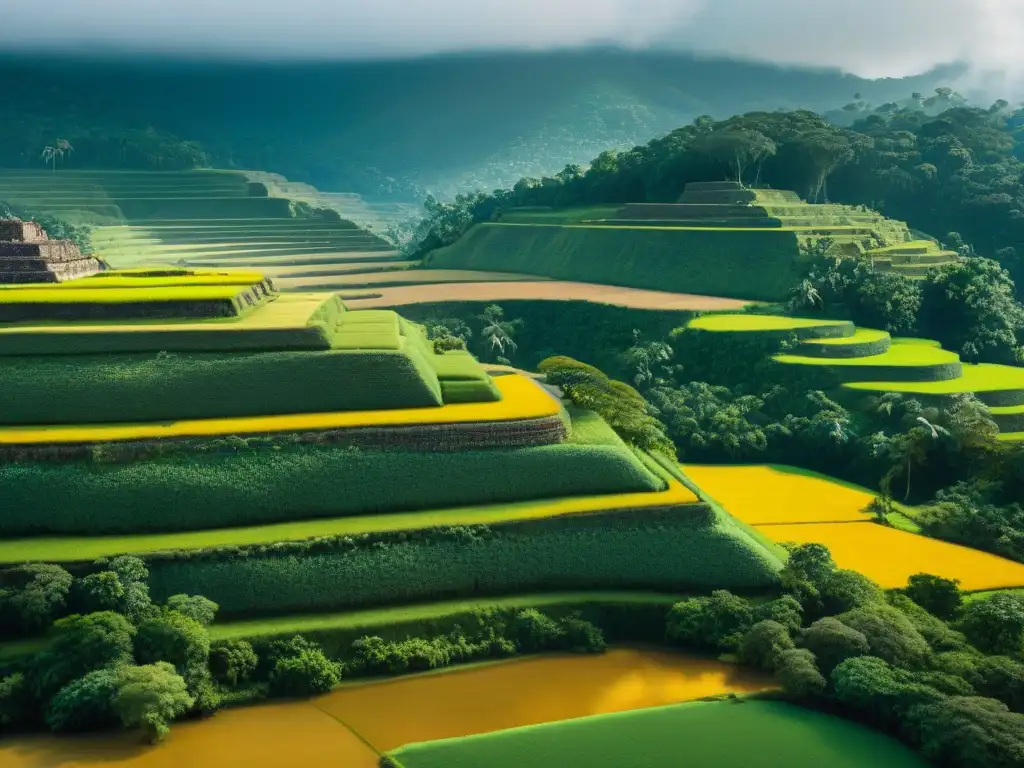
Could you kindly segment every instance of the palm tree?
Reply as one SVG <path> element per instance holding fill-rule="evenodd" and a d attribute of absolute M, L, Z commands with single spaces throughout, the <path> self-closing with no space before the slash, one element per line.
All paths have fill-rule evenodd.
<path fill-rule="evenodd" d="M 922 416 L 918 416 L 916 420 L 921 426 L 912 428 L 908 432 L 895 436 L 888 444 L 889 455 L 894 460 L 894 464 L 883 479 L 883 483 L 890 483 L 902 470 L 906 475 L 906 487 L 904 500 L 908 500 L 910 495 L 912 467 L 916 464 L 921 468 L 927 461 L 927 450 L 930 442 L 950 433 L 943 427 L 932 423 Z"/>
<path fill-rule="evenodd" d="M 812 308 L 816 306 L 823 306 L 823 299 L 811 279 L 805 278 L 800 282 L 791 290 L 789 304 L 791 310 L 798 310 L 806 308 Z"/>
<path fill-rule="evenodd" d="M 514 353 L 518 347 L 512 336 L 515 331 L 516 323 L 503 320 L 504 312 L 498 305 L 489 305 L 484 311 L 482 318 L 485 323 L 482 333 L 483 337 L 489 342 L 491 351 L 497 350 L 502 357 L 507 349 Z"/>
<path fill-rule="evenodd" d="M 53 146 L 46 146 L 42 152 L 41 157 L 45 163 L 52 163 L 53 171 L 55 174 L 57 158 L 63 159 L 65 153 L 73 153 L 73 146 L 65 139 L 58 139 Z"/>

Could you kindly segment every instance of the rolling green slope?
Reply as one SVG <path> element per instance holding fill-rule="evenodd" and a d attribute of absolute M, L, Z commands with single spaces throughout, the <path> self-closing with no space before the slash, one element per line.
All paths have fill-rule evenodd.
<path fill-rule="evenodd" d="M 576 280 L 647 289 L 762 300 L 782 300 L 799 277 L 797 234 L 783 230 L 720 230 L 649 227 L 562 226 L 556 225 L 486 223 L 477 225 L 453 245 L 431 252 L 426 263 L 430 268 L 488 270 L 537 274 L 559 279 Z"/>

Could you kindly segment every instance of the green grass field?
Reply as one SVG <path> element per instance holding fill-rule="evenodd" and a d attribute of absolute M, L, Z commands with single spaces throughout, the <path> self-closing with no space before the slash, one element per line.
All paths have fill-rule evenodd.
<path fill-rule="evenodd" d="M 524 727 L 487 734 L 408 745 L 389 754 L 400 768 L 451 768 L 458 766 L 496 768 L 561 768 L 565 766 L 585 766 L 589 768 L 655 768 L 690 765 L 705 768 L 862 768 L 868 764 L 880 768 L 924 768 L 926 761 L 891 737 L 846 720 L 781 702 L 742 700 L 738 702 L 696 702 Z"/>
<path fill-rule="evenodd" d="M 1024 404 L 1024 368 L 984 363 L 980 364 L 963 364 L 961 377 L 942 381 L 901 381 L 889 380 L 852 382 L 844 384 L 844 388 L 852 391 L 872 393 L 897 392 L 913 395 L 940 397 L 962 393 L 973 392 L 991 406 L 1011 406 Z"/>
<path fill-rule="evenodd" d="M 785 354 L 774 356 L 776 361 L 785 365 L 814 367 L 819 366 L 837 374 L 845 381 L 890 377 L 895 380 L 902 379 L 917 381 L 936 381 L 956 379 L 961 375 L 961 363 L 957 354 L 930 345 L 920 344 L 915 340 L 893 339 L 890 346 L 880 354 L 852 357 L 825 357 Z"/>
<path fill-rule="evenodd" d="M 717 332 L 762 333 L 795 333 L 798 337 L 813 338 L 821 336 L 844 338 L 853 338 L 856 332 L 852 323 L 848 321 L 829 320 L 761 314 L 739 314 L 718 313 L 704 315 L 693 319 L 687 325 L 688 329 Z"/>
<path fill-rule="evenodd" d="M 640 227 L 559 226 L 487 223 L 477 225 L 453 245 L 432 252 L 426 261 L 430 268 L 513 272 L 646 289 L 770 301 L 784 299 L 791 285 L 799 279 L 797 238 L 795 232 L 775 230 L 723 230 Z"/>

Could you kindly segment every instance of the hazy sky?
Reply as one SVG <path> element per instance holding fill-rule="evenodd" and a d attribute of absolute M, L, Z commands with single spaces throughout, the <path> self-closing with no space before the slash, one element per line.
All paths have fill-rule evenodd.
<path fill-rule="evenodd" d="M 254 56 L 289 56 L 355 58 L 411 55 L 486 48 L 543 48 L 614 42 L 633 47 L 674 45 L 685 48 L 789 63 L 836 66 L 867 77 L 916 74 L 938 63 L 965 59 L 981 70 L 998 70 L 1015 79 L 1024 75 L 1024 0 L 675 0 L 45 0 L 0 0 L 0 47 L 104 43 L 150 50 Z"/>

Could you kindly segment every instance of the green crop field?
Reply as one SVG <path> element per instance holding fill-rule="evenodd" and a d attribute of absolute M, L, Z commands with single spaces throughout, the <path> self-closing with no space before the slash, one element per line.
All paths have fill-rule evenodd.
<path fill-rule="evenodd" d="M 880 768 L 925 768 L 926 761 L 891 737 L 846 720 L 780 702 L 750 700 L 738 702 L 697 702 L 542 724 L 486 734 L 407 745 L 389 754 L 399 768 L 452 768 L 459 765 L 492 768 L 560 768 L 564 766 L 586 766 L 590 768 L 652 768 L 656 766 L 689 765 L 705 768 L 862 768 L 868 764 Z"/>
<path fill-rule="evenodd" d="M 719 313 L 704 315 L 693 319 L 687 325 L 688 329 L 717 332 L 766 333 L 794 333 L 799 337 L 813 338 L 822 336 L 847 338 L 855 334 L 854 325 L 848 321 L 829 320 L 760 314 L 739 314 Z"/>
<path fill-rule="evenodd" d="M 0 463 L 0 494 L 5 500 L 5 513 L 0 520 L 0 535 L 179 531 L 305 519 L 597 494 L 654 491 L 665 487 L 608 426 L 603 439 L 504 450 L 420 451 L 301 444 L 187 453 L 99 466 L 87 461 Z"/>
<path fill-rule="evenodd" d="M 526 273 L 566 280 L 575 280 L 657 290 L 771 301 L 784 299 L 791 285 L 799 279 L 797 238 L 794 232 L 775 230 L 725 230 L 636 227 L 559 226 L 488 223 L 477 225 L 455 243 L 428 255 L 427 266 L 440 269 L 466 269 Z"/>
<path fill-rule="evenodd" d="M 696 505 L 537 519 L 497 525 L 472 533 L 435 530 L 385 543 L 355 542 L 351 547 L 315 548 L 301 555 L 267 552 L 240 557 L 229 552 L 189 558 L 150 558 L 150 585 L 155 599 L 178 593 L 203 594 L 218 603 L 225 616 L 328 610 L 412 602 L 443 597 L 495 595 L 544 590 L 607 589 L 702 590 L 713 588 L 751 590 L 775 585 L 780 562 L 727 521 L 708 522 L 706 508 Z"/>
<path fill-rule="evenodd" d="M 961 375 L 961 363 L 957 354 L 930 345 L 920 344 L 913 340 L 893 339 L 889 348 L 882 353 L 861 357 L 825 357 L 784 354 L 775 356 L 775 360 L 781 364 L 797 366 L 819 366 L 839 375 L 844 381 L 891 377 L 895 380 L 935 381 L 955 379 Z"/>
<path fill-rule="evenodd" d="M 807 356 L 813 356 L 829 358 L 848 358 L 873 356 L 882 354 L 891 348 L 892 342 L 889 332 L 872 329 L 858 328 L 852 336 L 831 338 L 805 339 L 798 349 Z"/>
<path fill-rule="evenodd" d="M 844 384 L 844 388 L 855 391 L 876 393 L 883 392 L 899 392 L 909 394 L 939 397 L 974 392 L 985 402 L 992 406 L 1008 406 L 1024 404 L 1024 368 L 983 363 L 979 364 L 962 364 L 962 376 L 950 380 L 913 382 L 888 380 L 852 382 Z"/>

